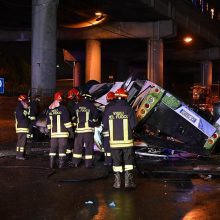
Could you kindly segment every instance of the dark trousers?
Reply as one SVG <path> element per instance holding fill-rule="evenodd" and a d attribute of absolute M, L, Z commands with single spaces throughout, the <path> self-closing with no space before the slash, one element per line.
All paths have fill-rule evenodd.
<path fill-rule="evenodd" d="M 88 166 L 92 166 L 93 162 L 94 146 L 94 133 L 90 132 L 86 132 L 88 133 L 76 133 L 75 135 L 75 139 L 73 153 L 73 162 L 74 164 L 78 164 L 81 162 L 83 155 L 83 147 L 85 147 L 85 165 Z"/>
<path fill-rule="evenodd" d="M 17 140 L 16 149 L 17 155 L 21 156 L 25 156 L 26 150 L 27 137 L 27 133 L 17 133 Z"/>
<path fill-rule="evenodd" d="M 112 159 L 111 150 L 109 142 L 109 137 L 104 137 L 103 142 L 104 151 L 105 161 L 106 164 L 112 164 Z"/>
<path fill-rule="evenodd" d="M 111 148 L 111 152 L 113 161 L 113 171 L 116 172 L 123 172 L 123 166 L 125 171 L 129 170 L 133 170 L 134 156 L 134 152 L 133 147 L 129 147 L 131 148 L 123 148 L 117 149 Z"/>
<path fill-rule="evenodd" d="M 66 150 L 68 139 L 66 138 L 51 138 L 50 143 L 50 151 L 49 155 L 52 156 L 56 156 L 58 152 L 58 155 L 62 157 L 62 156 L 66 156 Z"/>

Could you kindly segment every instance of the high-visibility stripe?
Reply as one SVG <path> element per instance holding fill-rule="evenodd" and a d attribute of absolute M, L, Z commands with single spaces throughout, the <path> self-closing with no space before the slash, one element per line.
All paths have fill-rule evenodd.
<path fill-rule="evenodd" d="M 133 168 L 133 165 L 125 165 L 125 171 L 133 170 L 134 166 Z"/>
<path fill-rule="evenodd" d="M 123 119 L 123 131 L 124 141 L 127 142 L 128 140 L 128 119 Z"/>
<path fill-rule="evenodd" d="M 72 126 L 71 122 L 67 122 L 69 123 L 64 123 L 64 126 L 67 128 L 71 128 Z"/>
<path fill-rule="evenodd" d="M 49 153 L 49 156 L 56 156 L 56 153 Z"/>
<path fill-rule="evenodd" d="M 60 115 L 57 115 L 57 133 L 61 133 L 61 120 Z"/>
<path fill-rule="evenodd" d="M 109 131 L 104 131 L 106 132 L 102 132 L 103 136 L 105 137 L 109 137 Z"/>
<path fill-rule="evenodd" d="M 85 155 L 85 159 L 93 159 L 93 155 Z"/>
<path fill-rule="evenodd" d="M 24 152 L 24 147 L 20 147 L 20 152 Z"/>
<path fill-rule="evenodd" d="M 89 122 L 89 112 L 86 112 L 86 117 L 85 122 L 86 120 L 85 125 L 85 129 L 91 128 L 89 126 L 88 120 Z"/>
<path fill-rule="evenodd" d="M 72 153 L 72 151 L 68 149 L 66 150 L 66 154 L 68 154 Z"/>
<path fill-rule="evenodd" d="M 20 128 L 16 127 L 16 133 L 22 132 L 26 133 L 27 132 L 28 134 L 29 130 L 28 128 Z"/>
<path fill-rule="evenodd" d="M 82 154 L 73 154 L 73 157 L 76 158 L 82 158 Z"/>
<path fill-rule="evenodd" d="M 109 121 L 109 132 L 110 138 L 110 142 L 113 141 L 113 129 L 114 131 L 113 125 L 113 121 L 111 118 Z"/>
<path fill-rule="evenodd" d="M 59 157 L 65 157 L 67 155 L 64 153 L 59 153 Z"/>
<path fill-rule="evenodd" d="M 51 133 L 51 138 L 63 138 L 61 137 L 65 138 L 68 138 L 69 137 L 69 133 L 67 132 L 64 132 L 60 133 Z"/>
<path fill-rule="evenodd" d="M 94 132 L 94 128 L 86 128 L 88 129 L 84 128 L 76 128 L 75 132 L 77 133 L 81 133 Z"/>
<path fill-rule="evenodd" d="M 29 116 L 27 117 L 31 120 L 35 120 L 37 118 L 34 116 Z"/>
<path fill-rule="evenodd" d="M 111 153 L 107 152 L 109 153 L 106 153 L 106 156 L 111 157 Z"/>
<path fill-rule="evenodd" d="M 110 146 L 111 148 L 126 147 L 133 147 L 133 140 L 128 140 L 127 142 L 123 141 L 110 141 Z"/>
<path fill-rule="evenodd" d="M 51 124 L 48 124 L 47 127 L 49 129 L 51 129 L 52 125 L 51 127 Z"/>
<path fill-rule="evenodd" d="M 18 152 L 19 151 L 19 147 L 16 147 L 16 151 Z"/>
<path fill-rule="evenodd" d="M 113 166 L 113 171 L 116 172 L 121 172 L 122 174 L 123 170 L 123 167 L 121 166 Z"/>

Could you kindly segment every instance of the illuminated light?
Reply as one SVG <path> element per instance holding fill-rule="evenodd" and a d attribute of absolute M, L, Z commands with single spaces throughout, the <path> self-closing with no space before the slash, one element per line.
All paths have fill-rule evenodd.
<path fill-rule="evenodd" d="M 160 91 L 157 87 L 155 90 L 156 94 L 157 93 Z"/>
<path fill-rule="evenodd" d="M 210 145 L 214 143 L 215 142 L 211 139 L 209 139 L 208 141 L 208 145 L 209 143 Z"/>
<path fill-rule="evenodd" d="M 145 114 L 145 110 L 143 108 L 141 111 L 141 114 Z"/>
<path fill-rule="evenodd" d="M 218 137 L 217 133 L 214 133 L 212 136 L 214 139 Z"/>
<path fill-rule="evenodd" d="M 98 16 L 102 16 L 104 14 L 101 12 L 95 12 L 95 15 Z"/>
<path fill-rule="evenodd" d="M 210 12 L 211 10 L 211 19 L 215 18 L 214 17 L 214 8 L 211 8 Z"/>
<path fill-rule="evenodd" d="M 188 214 L 187 212 L 185 216 L 183 216 L 182 220 L 187 220 L 202 219 L 208 219 L 209 217 L 209 213 L 207 213 L 208 209 L 204 208 L 198 208 L 194 209 L 188 212 Z"/>
<path fill-rule="evenodd" d="M 189 43 L 192 42 L 193 38 L 192 40 L 192 37 L 188 36 L 183 39 L 185 43 Z"/>
<path fill-rule="evenodd" d="M 145 109 L 146 107 L 148 109 L 150 106 L 147 102 L 145 105 Z"/>
<path fill-rule="evenodd" d="M 68 28 L 83 28 L 96 25 L 101 23 L 105 21 L 107 17 L 107 15 L 101 12 L 95 12 L 95 15 L 91 18 L 86 21 L 81 22 L 72 24 L 64 24 L 61 26 Z"/>

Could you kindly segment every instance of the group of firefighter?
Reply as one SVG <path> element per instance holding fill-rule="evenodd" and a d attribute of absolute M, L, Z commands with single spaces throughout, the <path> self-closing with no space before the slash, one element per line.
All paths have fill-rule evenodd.
<path fill-rule="evenodd" d="M 94 164 L 94 131 L 95 127 L 102 126 L 103 144 L 105 160 L 103 165 L 112 167 L 114 174 L 114 179 L 113 188 L 120 188 L 122 180 L 121 174 L 124 173 L 125 188 L 135 188 L 136 186 L 133 180 L 134 159 L 133 140 L 133 131 L 137 123 L 136 116 L 134 111 L 127 101 L 128 95 L 127 91 L 123 88 L 119 88 L 115 92 L 111 91 L 107 93 L 106 98 L 108 103 L 103 112 L 99 111 L 95 105 L 90 92 L 81 92 L 76 88 L 72 88 L 67 95 L 68 102 L 65 105 L 63 95 L 60 91 L 55 93 L 53 102 L 48 106 L 46 117 L 48 132 L 50 139 L 50 150 L 49 154 L 50 162 L 50 168 L 62 168 L 66 166 L 67 162 L 73 167 L 79 167 L 84 160 L 85 168 L 93 168 Z M 16 159 L 22 160 L 26 160 L 26 144 L 28 136 L 30 136 L 30 130 L 36 119 L 37 104 L 39 104 L 39 97 L 35 97 L 33 101 L 28 100 L 27 96 L 22 94 L 18 98 L 18 104 L 15 111 L 15 124 L 17 136 L 16 155 Z"/>

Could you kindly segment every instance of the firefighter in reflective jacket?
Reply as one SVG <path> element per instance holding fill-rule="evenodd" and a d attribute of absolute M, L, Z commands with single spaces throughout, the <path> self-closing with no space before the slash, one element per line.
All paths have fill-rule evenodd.
<path fill-rule="evenodd" d="M 75 137 L 73 153 L 73 163 L 75 167 L 78 167 L 81 161 L 82 161 L 83 153 L 83 147 L 85 147 L 85 166 L 89 168 L 93 166 L 94 136 L 94 127 L 95 127 L 98 120 L 99 112 L 92 102 L 91 100 L 92 96 L 88 93 L 84 93 L 83 95 L 82 93 L 82 100 L 78 103 L 76 104 L 74 108 L 75 112 L 74 122 L 76 127 L 75 130 Z"/>
<path fill-rule="evenodd" d="M 102 132 L 103 136 L 103 140 L 104 154 L 105 159 L 104 164 L 104 166 L 112 166 L 112 161 L 111 150 L 109 142 L 109 132 L 110 131 L 102 129 L 104 130 Z M 106 99 L 108 103 L 105 108 L 105 110 L 106 112 L 108 108 L 112 105 L 114 105 L 115 95 L 115 93 L 111 91 L 107 93 L 106 98 Z"/>
<path fill-rule="evenodd" d="M 133 148 L 133 130 L 137 123 L 137 121 L 135 113 L 131 106 L 127 102 L 128 93 L 124 88 L 119 88 L 115 93 L 116 101 L 115 99 L 114 104 L 107 108 L 104 112 L 103 119 L 104 129 L 109 131 L 109 135 L 111 151 L 113 162 L 113 169 L 115 177 L 113 187 L 116 188 L 121 188 L 121 178 L 120 174 L 125 170 L 125 188 L 134 188 L 135 184 L 133 181 L 133 174 L 132 176 L 133 166 L 134 155 Z"/>
<path fill-rule="evenodd" d="M 61 93 L 57 91 L 54 95 L 54 102 L 49 106 L 49 110 L 47 116 L 47 126 L 51 138 L 50 143 L 50 154 L 49 152 L 50 160 L 50 168 L 54 168 L 57 154 L 58 152 L 59 159 L 59 163 L 58 167 L 62 169 L 65 165 L 66 153 L 66 149 L 69 135 L 72 139 L 74 135 L 73 136 L 72 126 L 67 108 L 61 103 L 63 99 Z"/>
<path fill-rule="evenodd" d="M 73 123 L 73 119 L 72 119 L 75 114 L 74 106 L 77 104 L 80 98 L 80 94 L 78 90 L 79 89 L 73 88 L 68 91 L 67 100 L 68 98 L 67 107 L 67 108 L 69 112 L 71 120 L 72 124 Z M 67 158 L 69 164 L 71 165 L 72 161 L 72 151 L 74 144 L 74 139 L 69 139 L 68 145 L 66 150 L 66 154 Z"/>
<path fill-rule="evenodd" d="M 29 132 L 29 128 L 28 109 L 29 109 L 28 104 L 28 97 L 25 95 L 21 94 L 18 98 L 18 103 L 15 112 L 15 127 L 17 135 L 16 153 L 16 159 L 25 160 L 26 147 L 27 139 L 27 135 Z"/>

